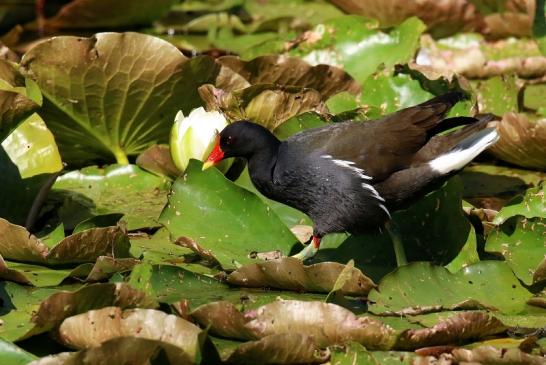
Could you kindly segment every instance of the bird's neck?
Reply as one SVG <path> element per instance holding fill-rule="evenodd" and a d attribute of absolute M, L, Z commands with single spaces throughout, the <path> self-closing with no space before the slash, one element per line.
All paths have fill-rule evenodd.
<path fill-rule="evenodd" d="M 249 175 L 253 183 L 262 194 L 269 196 L 273 193 L 273 173 L 277 160 L 278 150 L 279 152 L 280 141 L 273 136 L 273 138 L 264 143 L 258 152 L 254 153 L 248 160 Z"/>

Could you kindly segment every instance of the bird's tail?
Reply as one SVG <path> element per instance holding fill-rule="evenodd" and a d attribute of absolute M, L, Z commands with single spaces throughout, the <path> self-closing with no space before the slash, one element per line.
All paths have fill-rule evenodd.
<path fill-rule="evenodd" d="M 461 169 L 487 148 L 495 143 L 499 138 L 496 128 L 486 128 L 465 138 L 454 146 L 452 149 L 428 162 L 429 165 L 433 170 L 438 172 L 443 175 Z"/>

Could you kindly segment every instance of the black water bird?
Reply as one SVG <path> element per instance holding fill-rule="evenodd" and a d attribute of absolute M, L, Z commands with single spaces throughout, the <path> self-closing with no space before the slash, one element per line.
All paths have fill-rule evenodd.
<path fill-rule="evenodd" d="M 247 159 L 250 177 L 256 188 L 267 197 L 293 207 L 307 214 L 314 222 L 312 243 L 296 256 L 302 259 L 312 257 L 319 248 L 321 238 L 327 234 L 337 232 L 359 233 L 373 228 L 386 226 L 392 236 L 399 265 L 406 260 L 399 240 L 388 227 L 392 211 L 406 206 L 435 188 L 464 167 L 479 154 L 498 140 L 496 128 L 485 128 L 493 116 L 444 118 L 447 112 L 465 96 L 459 92 L 450 92 L 418 105 L 401 110 L 375 121 L 362 122 L 346 121 L 300 132 L 283 141 L 278 140 L 270 131 L 259 125 L 248 121 L 234 122 L 221 131 L 216 146 L 203 166 L 203 170 L 229 157 L 241 157 Z M 465 126 L 449 133 L 441 133 L 461 125 Z"/>

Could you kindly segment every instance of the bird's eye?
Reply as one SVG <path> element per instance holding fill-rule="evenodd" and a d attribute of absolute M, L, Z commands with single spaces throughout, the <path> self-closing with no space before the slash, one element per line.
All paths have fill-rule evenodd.
<path fill-rule="evenodd" d="M 229 145 L 233 143 L 233 137 L 230 135 L 228 135 L 225 141 L 226 144 Z"/>

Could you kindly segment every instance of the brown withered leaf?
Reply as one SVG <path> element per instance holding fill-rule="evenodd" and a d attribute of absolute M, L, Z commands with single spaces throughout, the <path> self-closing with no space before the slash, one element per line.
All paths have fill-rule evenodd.
<path fill-rule="evenodd" d="M 212 85 L 208 84 L 198 88 L 199 93 L 205 104 L 207 110 L 221 110 L 230 121 L 249 119 L 269 129 L 273 130 L 285 121 L 292 117 L 308 111 L 317 110 L 323 111 L 324 107 L 320 93 L 313 89 L 288 86 L 278 86 L 271 84 L 258 84 L 242 89 L 226 92 L 216 88 Z"/>
<path fill-rule="evenodd" d="M 136 337 L 163 342 L 177 347 L 185 354 L 187 362 L 194 362 L 200 352 L 201 342 L 200 337 L 201 329 L 193 324 L 175 315 L 170 315 L 158 310 L 148 309 L 133 309 L 123 310 L 118 307 L 106 307 L 98 310 L 93 310 L 65 319 L 59 327 L 59 337 L 64 345 L 77 349 L 82 349 L 96 347 L 107 341 L 117 337 Z"/>
<path fill-rule="evenodd" d="M 521 166 L 534 169 L 546 170 L 546 119 L 541 119 L 534 122 L 531 122 L 526 114 L 507 113 L 497 125 L 500 138 L 498 142 L 489 149 L 497 157 L 508 162 Z"/>
<path fill-rule="evenodd" d="M 256 333 L 261 337 L 284 333 L 299 333 L 308 335 L 314 338 L 318 346 L 323 347 L 348 343 L 353 341 L 361 344 L 370 349 L 379 349 L 384 350 L 392 348 L 396 339 L 395 332 L 392 328 L 370 317 L 358 317 L 348 310 L 338 305 L 320 302 L 307 302 L 291 300 L 280 300 L 260 307 L 254 311 L 245 313 L 245 318 L 249 319 L 245 326 Z"/>
<path fill-rule="evenodd" d="M 232 364 L 301 364 L 324 363 L 328 358 L 330 354 L 326 351 L 321 351 L 317 346 L 313 338 L 304 334 L 294 333 L 281 334 L 268 336 L 257 341 L 247 342 L 241 345 L 223 361 Z"/>
<path fill-rule="evenodd" d="M 136 160 L 136 164 L 143 169 L 159 175 L 167 176 L 174 179 L 181 174 L 180 170 L 175 165 L 172 159 L 169 146 L 167 145 L 153 145 L 139 155 Z"/>
<path fill-rule="evenodd" d="M 103 343 L 99 346 L 75 352 L 66 352 L 41 358 L 29 364 L 36 365 L 77 365 L 81 364 L 94 365 L 104 365 L 106 360 L 110 364 L 148 365 L 159 356 L 164 354 L 166 358 L 166 363 L 170 365 L 187 364 L 187 356 L 176 346 L 160 341 L 134 337 L 117 337 Z"/>
<path fill-rule="evenodd" d="M 5 259 L 26 262 L 55 264 L 72 263 L 95 262 L 99 256 L 113 256 L 117 258 L 125 258 L 130 257 L 129 250 L 130 246 L 128 237 L 124 229 L 118 226 L 102 227 L 93 228 L 78 232 L 63 239 L 51 249 L 21 226 L 13 224 L 0 217 L 0 253 Z"/>
<path fill-rule="evenodd" d="M 453 356 L 457 364 L 458 363 L 485 364 L 491 365 L 502 364 L 514 364 L 537 365 L 541 365 L 545 364 L 544 357 L 525 353 L 517 348 L 508 348 L 510 349 L 499 348 L 492 346 L 481 346 L 470 350 L 460 348 L 452 351 Z"/>
<path fill-rule="evenodd" d="M 462 31 L 480 30 L 485 26 L 483 18 L 474 5 L 466 0 L 450 0 L 438 1 L 434 0 L 414 1 L 380 0 L 367 0 L 363 1 L 355 0 L 333 0 L 332 2 L 347 12 L 379 20 L 383 26 L 390 26 L 397 25 L 406 19 L 413 16 L 417 16 L 427 24 L 429 31 L 437 37 L 445 36 Z"/>
<path fill-rule="evenodd" d="M 430 328 L 416 329 L 410 329 L 403 332 L 398 339 L 396 347 L 401 349 L 410 350 L 422 347 L 440 345 L 458 344 L 470 339 L 477 339 L 504 332 L 507 328 L 500 320 L 484 312 L 461 312 L 442 321 Z"/>
<path fill-rule="evenodd" d="M 253 340 L 259 338 L 259 334 L 245 326 L 248 320 L 231 302 L 222 301 L 203 304 L 191 312 L 191 317 L 204 328 L 209 328 L 209 332 L 213 334 L 221 337 L 245 340 Z"/>
<path fill-rule="evenodd" d="M 304 291 L 328 293 L 334 289 L 334 285 L 345 266 L 345 265 L 334 262 L 327 262 L 306 266 L 300 260 L 290 257 L 286 257 L 277 260 L 273 260 L 245 265 L 238 268 L 227 277 L 227 282 L 232 285 L 247 287 L 258 288 L 267 287 L 297 291 Z M 340 294 L 365 297 L 375 285 L 372 280 L 367 277 L 358 268 L 352 268 L 348 274 L 350 277 L 339 290 Z"/>
<path fill-rule="evenodd" d="M 249 61 L 245 61 L 236 56 L 224 56 L 217 59 L 217 62 L 239 74 L 252 85 L 257 84 L 273 84 L 283 86 L 294 86 L 307 88 L 311 88 L 318 91 L 322 95 L 323 101 L 342 91 L 346 91 L 352 94 L 358 94 L 360 91 L 360 86 L 350 75 L 341 69 L 336 67 L 323 64 L 312 66 L 300 58 L 296 57 L 290 57 L 283 55 L 267 55 L 255 58 Z"/>
<path fill-rule="evenodd" d="M 55 293 L 50 296 L 41 303 L 33 318 L 34 323 L 42 330 L 46 331 L 59 325 L 66 318 L 91 310 L 111 306 L 117 306 L 123 308 L 131 308 L 135 307 L 148 308 L 153 308 L 157 306 L 155 299 L 149 297 L 144 293 L 129 286 L 123 283 L 100 283 L 86 286 L 73 292 L 67 291 L 63 291 Z"/>

